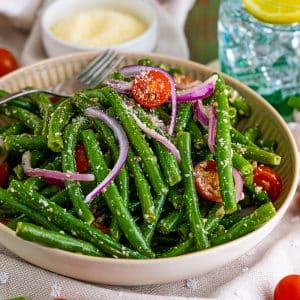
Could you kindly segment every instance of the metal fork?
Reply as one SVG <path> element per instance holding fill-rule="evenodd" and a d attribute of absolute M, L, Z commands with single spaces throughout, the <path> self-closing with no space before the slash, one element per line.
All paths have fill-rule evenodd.
<path fill-rule="evenodd" d="M 99 55 L 95 58 L 81 71 L 75 77 L 58 84 L 58 85 L 45 89 L 40 88 L 32 89 L 27 89 L 14 93 L 8 95 L 0 98 L 0 105 L 5 103 L 13 99 L 24 96 L 29 94 L 38 93 L 44 93 L 57 96 L 64 97 L 70 97 L 76 92 L 83 88 L 92 87 L 98 83 L 103 81 L 120 63 L 124 58 L 123 56 L 119 56 L 115 50 L 109 49 Z"/>

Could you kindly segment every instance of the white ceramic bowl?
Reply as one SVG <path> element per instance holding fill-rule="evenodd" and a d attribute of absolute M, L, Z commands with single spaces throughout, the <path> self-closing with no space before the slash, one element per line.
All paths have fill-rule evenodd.
<path fill-rule="evenodd" d="M 69 16 L 75 15 L 83 11 L 98 8 L 105 8 L 114 9 L 137 16 L 147 24 L 147 28 L 145 32 L 133 39 L 129 41 L 109 47 L 112 48 L 123 51 L 144 52 L 151 52 L 155 47 L 157 40 L 157 19 L 155 10 L 149 2 L 145 0 L 73 0 L 58 0 L 49 5 L 42 14 L 41 21 L 42 40 L 46 51 L 49 57 L 52 57 L 82 51 L 91 51 L 102 50 L 107 47 L 92 47 L 79 45 L 64 41 L 58 38 L 51 32 L 50 28 L 53 24 L 62 19 Z"/>
<path fill-rule="evenodd" d="M 15 235 L 14 231 L 0 224 L 0 242 L 10 250 L 22 258 L 31 263 L 51 271 L 67 276 L 91 282 L 115 285 L 136 285 L 155 284 L 174 281 L 198 275 L 220 267 L 243 254 L 264 239 L 280 221 L 295 193 L 298 179 L 298 158 L 296 145 L 284 121 L 279 115 L 269 104 L 253 91 L 230 77 L 224 76 L 227 82 L 239 91 L 248 101 L 252 109 L 252 116 L 240 124 L 242 128 L 256 123 L 260 124 L 265 139 L 275 139 L 279 142 L 278 153 L 283 157 L 281 165 L 277 169 L 283 179 L 283 190 L 280 197 L 276 203 L 277 213 L 271 220 L 255 231 L 231 242 L 205 250 L 172 258 L 139 260 L 129 259 L 96 258 L 41 246 L 21 239 Z M 34 65 L 16 71 L 7 76 L 0 79 L 0 87 L 13 92 L 27 86 L 48 87 L 68 78 L 77 73 L 96 53 L 80 53 L 78 54 L 46 60 Z M 126 58 L 123 64 L 132 64 L 141 58 L 149 57 L 156 63 L 164 63 L 173 67 L 181 67 L 194 78 L 201 80 L 206 79 L 213 71 L 205 66 L 192 62 L 172 57 L 155 54 L 135 54 L 123 53 Z"/>

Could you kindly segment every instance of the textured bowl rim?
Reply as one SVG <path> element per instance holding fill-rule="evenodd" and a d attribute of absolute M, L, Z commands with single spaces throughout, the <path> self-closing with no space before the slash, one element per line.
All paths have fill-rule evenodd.
<path fill-rule="evenodd" d="M 134 38 L 124 42 L 112 45 L 93 46 L 83 45 L 78 44 L 66 41 L 59 38 L 52 33 L 48 26 L 45 25 L 45 21 L 46 15 L 50 9 L 57 4 L 62 1 L 55 1 L 50 4 L 43 12 L 40 21 L 40 23 L 43 34 L 47 35 L 51 39 L 55 41 L 55 42 L 67 47 L 82 51 L 97 51 L 109 48 L 115 48 L 128 47 L 134 45 L 139 42 L 143 40 L 152 30 L 156 31 L 157 29 L 158 18 L 157 17 L 153 6 L 150 2 L 144 1 L 143 3 L 148 9 L 152 15 L 152 20 L 147 26 L 146 30 Z M 142 17 L 141 20 L 145 21 Z"/>
<path fill-rule="evenodd" d="M 293 177 L 291 187 L 286 197 L 274 216 L 267 222 L 257 229 L 241 237 L 229 242 L 198 251 L 174 257 L 147 259 L 114 258 L 102 257 L 95 257 L 66 251 L 41 245 L 36 243 L 29 242 L 33 244 L 38 248 L 45 248 L 49 251 L 56 252 L 69 257 L 79 258 L 80 260 L 94 262 L 108 262 L 113 264 L 124 265 L 130 264 L 139 265 L 153 265 L 158 264 L 162 261 L 175 262 L 187 258 L 197 257 L 207 253 L 217 251 L 222 248 L 224 250 L 234 247 L 242 241 L 246 241 L 248 238 L 257 234 L 265 228 L 273 220 L 277 218 L 281 219 L 283 215 L 286 211 L 294 196 L 298 185 L 299 164 L 298 151 L 296 143 L 285 122 L 279 114 L 270 104 L 254 91 L 242 83 L 225 74 L 222 73 L 226 82 L 232 84 L 245 91 L 264 105 L 272 114 L 272 115 L 284 130 L 287 137 L 291 144 L 291 153 L 296 164 L 295 169 L 295 173 Z M 51 63 L 68 60 L 70 58 L 92 58 L 101 51 L 85 52 L 71 54 L 47 59 L 31 65 L 22 68 L 12 72 L 0 79 L 0 88 L 2 81 L 10 80 L 19 73 L 24 72 L 28 72 L 39 67 L 40 68 Z M 162 60 L 166 59 L 170 59 L 179 64 L 187 65 L 192 68 L 197 68 L 201 67 L 202 69 L 212 73 L 217 71 L 199 63 L 169 55 L 162 54 L 138 52 L 134 53 L 130 52 L 118 52 L 122 55 L 129 57 L 151 57 Z M 0 230 L 24 242 L 28 242 L 22 239 L 16 236 L 15 231 L 0 223 Z"/>

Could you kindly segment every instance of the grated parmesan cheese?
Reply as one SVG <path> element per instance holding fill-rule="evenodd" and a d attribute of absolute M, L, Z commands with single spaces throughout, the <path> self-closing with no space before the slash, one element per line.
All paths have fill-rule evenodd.
<path fill-rule="evenodd" d="M 65 41 L 80 45 L 89 46 L 107 46 L 119 44 L 130 40 L 141 34 L 146 30 L 147 26 L 144 22 L 137 17 L 124 12 L 104 8 L 102 9 L 98 9 L 88 10 L 75 15 L 64 18 L 53 25 L 51 29 L 52 33 L 57 37 Z"/>

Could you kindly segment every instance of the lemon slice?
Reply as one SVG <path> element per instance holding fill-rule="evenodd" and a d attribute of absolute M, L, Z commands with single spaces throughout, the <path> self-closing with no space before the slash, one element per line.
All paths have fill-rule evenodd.
<path fill-rule="evenodd" d="M 243 0 L 244 5 L 249 12 L 257 18 L 263 21 L 268 23 L 279 24 L 283 24 L 300 23 L 300 0 Z"/>

